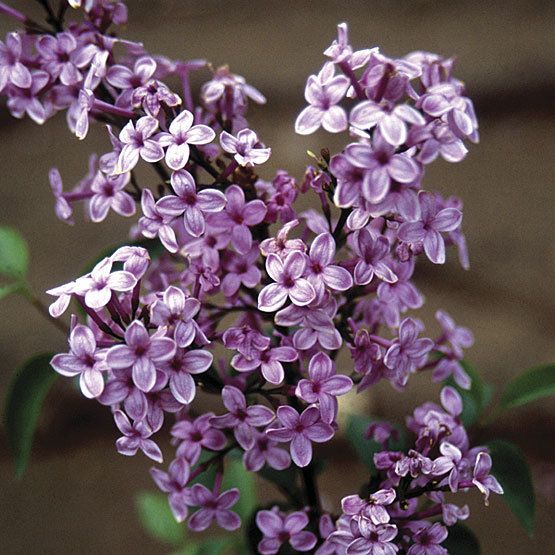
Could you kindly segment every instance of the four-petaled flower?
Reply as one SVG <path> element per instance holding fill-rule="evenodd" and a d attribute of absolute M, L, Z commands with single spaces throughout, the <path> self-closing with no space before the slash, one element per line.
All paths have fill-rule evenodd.
<path fill-rule="evenodd" d="M 125 329 L 125 344 L 111 347 L 106 356 L 106 361 L 109 367 L 116 369 L 132 369 L 132 376 L 135 384 L 141 391 L 148 392 L 154 387 L 156 380 L 156 366 L 162 362 L 172 358 L 176 350 L 176 344 L 172 339 L 155 334 L 151 337 L 141 321 L 135 320 Z"/>
<path fill-rule="evenodd" d="M 130 178 L 129 172 L 114 176 L 108 176 L 99 171 L 95 176 L 91 184 L 91 191 L 94 193 L 90 200 L 89 211 L 92 222 L 99 222 L 104 220 L 110 208 L 120 215 L 126 217 L 134 215 L 136 210 L 135 202 L 131 196 L 125 191 L 125 187 L 128 183 Z"/>
<path fill-rule="evenodd" d="M 445 261 L 445 242 L 440 232 L 446 232 L 453 231 L 459 227 L 462 220 L 462 213 L 457 208 L 444 208 L 440 210 L 437 205 L 437 200 L 434 194 L 426 192 L 419 192 L 419 198 L 421 215 L 417 221 L 403 223 L 399 229 L 399 238 L 403 241 L 413 244 L 423 244 L 424 250 L 429 259 L 436 264 L 443 264 Z"/>
<path fill-rule="evenodd" d="M 169 127 L 169 133 L 163 132 L 158 135 L 158 141 L 160 145 L 167 148 L 165 156 L 165 160 L 168 166 L 173 170 L 180 170 L 186 165 L 189 159 L 190 151 L 189 144 L 197 145 L 210 143 L 215 137 L 215 133 L 210 127 L 201 124 L 193 126 L 194 116 L 189 110 L 183 110 L 171 123 Z"/>
<path fill-rule="evenodd" d="M 234 512 L 228 509 L 238 501 L 240 494 L 239 490 L 236 488 L 231 489 L 219 494 L 211 491 L 202 484 L 194 484 L 191 489 L 191 504 L 200 507 L 191 517 L 188 524 L 189 528 L 194 531 L 199 532 L 207 529 L 211 524 L 215 520 L 220 527 L 230 531 L 236 530 L 240 527 L 241 523 L 240 517 Z"/>
<path fill-rule="evenodd" d="M 256 524 L 264 536 L 258 545 L 259 552 L 263 555 L 274 555 L 278 553 L 282 544 L 289 543 L 294 550 L 300 552 L 310 551 L 315 546 L 317 539 L 315 535 L 311 532 L 304 530 L 309 523 L 309 519 L 306 513 L 302 511 L 293 512 L 287 515 L 279 511 L 276 506 L 271 510 L 266 510 L 258 511 L 256 515 Z"/>
<path fill-rule="evenodd" d="M 309 304 L 317 297 L 313 287 L 307 279 L 302 277 L 306 264 L 306 255 L 299 251 L 292 251 L 283 260 L 277 255 L 270 253 L 266 260 L 266 269 L 270 277 L 276 282 L 265 286 L 261 291 L 258 298 L 258 308 L 265 312 L 274 312 L 283 306 L 288 298 L 297 306 L 304 306 Z"/>
<path fill-rule="evenodd" d="M 253 131 L 249 129 L 241 129 L 236 137 L 223 130 L 220 136 L 220 142 L 224 151 L 234 155 L 235 161 L 242 166 L 250 166 L 262 164 L 268 160 L 271 154 L 271 149 L 261 146 L 257 134 Z"/>
<path fill-rule="evenodd" d="M 314 406 L 309 406 L 300 414 L 293 408 L 289 406 L 280 406 L 277 410 L 277 415 L 282 427 L 270 429 L 266 431 L 270 439 L 280 442 L 291 442 L 290 450 L 292 459 L 295 464 L 300 467 L 307 467 L 312 458 L 312 446 L 311 442 L 322 443 L 330 440 L 333 436 L 335 432 L 332 426 L 322 421 L 320 415 L 318 408 Z"/>
<path fill-rule="evenodd" d="M 150 472 L 153 479 L 160 490 L 168 494 L 168 499 L 171 510 L 174 516 L 178 522 L 182 522 L 187 518 L 188 512 L 188 508 L 192 503 L 192 498 L 190 488 L 186 487 L 189 480 L 190 472 L 190 466 L 186 460 L 182 458 L 178 458 L 170 463 L 167 473 L 157 468 L 152 468 Z"/>
<path fill-rule="evenodd" d="M 246 450 L 251 449 L 254 445 L 254 427 L 266 426 L 273 420 L 275 416 L 272 410 L 262 405 L 252 405 L 248 406 L 244 394 L 237 388 L 233 386 L 227 385 L 223 387 L 221 396 L 225 407 L 229 412 L 224 415 L 213 417 L 209 422 L 214 426 L 221 429 L 226 428 L 233 429 L 234 434 L 237 441 L 242 448 Z"/>
<path fill-rule="evenodd" d="M 123 435 L 116 442 L 117 451 L 122 455 L 131 456 L 135 455 L 139 449 L 148 457 L 157 462 L 162 463 L 163 457 L 160 448 L 153 440 L 149 439 L 152 435 L 153 431 L 144 420 L 136 421 L 131 425 L 128 417 L 119 409 L 114 412 L 114 419 L 117 426 Z"/>
<path fill-rule="evenodd" d="M 301 379 L 298 384 L 295 392 L 298 397 L 311 404 L 318 403 L 322 420 L 330 425 L 334 421 L 337 413 L 337 396 L 346 394 L 352 388 L 353 384 L 352 380 L 347 376 L 336 374 L 334 364 L 327 354 L 320 352 L 313 356 L 310 361 L 308 371 L 309 375 L 309 379 Z"/>
<path fill-rule="evenodd" d="M 150 116 L 142 116 L 134 125 L 133 121 L 129 121 L 121 131 L 119 135 L 119 139 L 123 145 L 113 172 L 114 175 L 131 171 L 136 166 L 140 157 L 147 162 L 153 163 L 161 160 L 164 156 L 164 151 L 154 134 L 157 130 L 159 124 L 158 120 Z"/>
<path fill-rule="evenodd" d="M 80 387 L 83 394 L 88 398 L 96 398 L 102 394 L 104 387 L 104 380 L 102 372 L 108 370 L 108 366 L 105 363 L 105 351 L 97 349 L 96 341 L 92 331 L 87 327 L 83 325 L 76 325 L 71 332 L 69 339 L 70 353 L 64 354 L 58 354 L 53 357 L 51 362 L 52 367 L 60 374 L 66 376 L 80 376 Z"/>
<path fill-rule="evenodd" d="M 313 133 L 321 126 L 327 131 L 333 133 L 344 131 L 347 127 L 347 117 L 344 109 L 337 105 L 342 100 L 350 85 L 350 81 L 346 76 L 340 75 L 335 76 L 334 63 L 328 61 L 317 75 L 311 75 L 308 79 L 305 90 L 305 98 L 309 104 L 298 116 L 295 125 L 295 131 L 300 134 L 305 135 Z"/>
<path fill-rule="evenodd" d="M 365 285 L 371 282 L 375 275 L 382 280 L 389 283 L 395 283 L 398 278 L 390 267 L 388 258 L 390 247 L 387 238 L 380 236 L 374 239 L 368 230 L 365 228 L 358 232 L 356 239 L 353 243 L 353 249 L 359 258 L 354 269 L 354 282 L 358 285 Z"/>

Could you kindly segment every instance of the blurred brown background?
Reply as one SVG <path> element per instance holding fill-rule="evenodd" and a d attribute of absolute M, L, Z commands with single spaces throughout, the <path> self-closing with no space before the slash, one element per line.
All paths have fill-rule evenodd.
<path fill-rule="evenodd" d="M 547 1 L 351 1 L 129 0 L 130 20 L 125 36 L 142 41 L 150 51 L 176 58 L 207 58 L 217 65 L 226 63 L 267 95 L 268 105 L 251 111 L 251 124 L 274 151 L 269 170 L 282 167 L 301 177 L 307 149 L 339 148 L 343 140 L 323 134 L 300 138 L 293 134 L 294 117 L 303 106 L 304 81 L 323 64 L 322 51 L 335 36 L 335 24 L 344 20 L 350 23 L 352 44 L 361 47 L 377 45 L 394 57 L 420 48 L 458 57 L 457 75 L 465 81 L 480 118 L 481 141 L 461 164 L 434 163 L 428 170 L 427 187 L 463 197 L 465 204 L 465 227 L 471 255 L 471 269 L 466 273 L 457 266 L 453 252 L 446 267 L 421 266 L 418 283 L 429 300 L 421 315 L 434 332 L 433 311 L 442 306 L 460 323 L 474 329 L 476 344 L 467 357 L 497 390 L 511 377 L 534 364 L 555 361 L 555 299 L 552 292 L 555 269 L 555 228 L 553 220 L 555 49 L 555 3 Z M 163 553 L 169 550 L 147 538 L 140 530 L 132 506 L 136 489 L 152 489 L 146 458 L 127 459 L 116 454 L 113 445 L 116 435 L 107 410 L 79 397 L 68 383 L 58 383 L 47 399 L 31 465 L 23 481 L 15 482 L 3 439 L 0 454 L 0 552 L 10 554 L 70 554 Z M 69 228 L 55 219 L 47 176 L 49 167 L 58 166 L 68 188 L 85 172 L 88 152 L 108 150 L 107 136 L 97 128 L 83 144 L 69 134 L 61 115 L 40 128 L 28 121 L 15 121 L 3 110 L 0 116 L 0 153 L 2 192 L 0 222 L 20 228 L 28 240 L 32 255 L 32 282 L 38 292 L 73 278 L 102 247 L 124 241 L 129 223 L 113 215 L 101 225 L 80 222 Z M 496 497 L 487 509 L 475 498 L 469 525 L 479 534 L 485 554 L 554 553 L 555 475 L 553 436 L 555 405 L 548 399 L 511 412 L 496 424 L 496 433 L 521 445 L 531 462 L 538 490 L 538 514 L 535 540 L 529 540 L 513 516 Z M 18 298 L 2 301 L 0 388 L 4 392 L 14 369 L 35 351 L 64 351 L 66 339 Z M 406 393 L 398 395 L 386 383 L 369 392 L 366 410 L 398 420 L 420 402 L 438 395 L 425 379 L 414 378 Z M 331 502 L 353 490 L 343 476 L 363 476 L 347 451 L 343 458 L 335 458 L 321 480 Z M 10 4 L 28 13 L 38 14 L 35 1 L 11 0 Z M 11 22 L 1 19 L 1 35 L 12 28 Z"/>

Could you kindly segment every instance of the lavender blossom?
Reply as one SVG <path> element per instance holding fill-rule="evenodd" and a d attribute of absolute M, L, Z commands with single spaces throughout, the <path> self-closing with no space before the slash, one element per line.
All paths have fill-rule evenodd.
<path fill-rule="evenodd" d="M 261 531 L 264 537 L 258 544 L 258 549 L 261 554 L 266 555 L 273 555 L 278 553 L 282 544 L 289 543 L 293 549 L 299 552 L 304 552 L 309 551 L 315 546 L 317 539 L 313 533 L 303 529 L 309 524 L 309 519 L 305 512 L 298 511 L 286 515 L 280 512 L 276 506 L 271 510 L 266 510 L 258 511 L 256 517 L 256 524 Z"/>

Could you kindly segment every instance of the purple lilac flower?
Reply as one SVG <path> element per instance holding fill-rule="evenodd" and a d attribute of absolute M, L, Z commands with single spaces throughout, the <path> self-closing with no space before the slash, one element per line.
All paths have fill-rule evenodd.
<path fill-rule="evenodd" d="M 75 55 L 79 53 L 77 40 L 71 33 L 63 32 L 56 35 L 57 36 L 45 35 L 41 36 L 35 45 L 40 55 L 40 61 L 43 68 L 55 79 L 59 79 L 63 85 L 70 86 L 80 82 L 82 79 L 82 75 L 76 64 L 76 57 Z"/>
<path fill-rule="evenodd" d="M 110 67 L 107 72 L 106 79 L 111 85 L 121 90 L 116 101 L 117 106 L 130 107 L 133 90 L 138 87 L 146 85 L 156 70 L 157 66 L 155 60 L 149 56 L 140 56 L 134 63 L 133 70 L 126 66 L 117 64 Z"/>
<path fill-rule="evenodd" d="M 368 100 L 358 103 L 350 113 L 350 124 L 359 129 L 365 131 L 376 127 L 386 142 L 393 146 L 399 146 L 406 142 L 408 134 L 407 123 L 414 125 L 423 125 L 426 123 L 424 117 L 414 108 L 406 104 L 391 105 L 391 104 L 378 103 L 372 100 Z"/>
<path fill-rule="evenodd" d="M 332 426 L 322 421 L 319 410 L 315 406 L 310 406 L 303 411 L 300 416 L 296 410 L 289 406 L 280 406 L 277 410 L 277 417 L 283 427 L 270 429 L 266 431 L 267 435 L 273 440 L 280 442 L 291 442 L 290 450 L 292 459 L 295 464 L 300 467 L 306 467 L 310 462 L 312 458 L 312 446 L 311 442 L 322 443 L 330 440 L 333 436 L 335 432 Z"/>
<path fill-rule="evenodd" d="M 482 451 L 477 456 L 473 472 L 473 477 L 472 482 L 484 496 L 486 505 L 488 505 L 490 492 L 503 495 L 504 491 L 502 487 L 494 476 L 490 474 L 492 463 L 491 457 L 487 452 Z"/>
<path fill-rule="evenodd" d="M 245 202 L 245 196 L 243 191 L 238 185 L 230 185 L 226 191 L 226 195 L 227 203 L 224 211 L 220 212 L 214 222 L 214 227 L 227 233 L 234 248 L 241 254 L 245 254 L 250 251 L 252 244 L 252 236 L 249 226 L 253 226 L 263 221 L 267 209 L 261 200 L 254 200 L 249 202 Z"/>
<path fill-rule="evenodd" d="M 301 277 L 304 272 L 306 264 L 306 255 L 298 251 L 293 251 L 287 255 L 283 262 L 276 254 L 269 254 L 266 260 L 266 269 L 269 275 L 275 282 L 264 287 L 261 291 L 258 298 L 258 308 L 265 312 L 274 312 L 283 306 L 288 298 L 297 306 L 304 306 L 309 304 L 315 299 L 316 295 L 314 289 L 308 280 Z"/>
<path fill-rule="evenodd" d="M 440 324 L 442 329 L 442 335 L 441 342 L 448 341 L 453 351 L 457 357 L 462 358 L 464 354 L 463 350 L 471 347 L 474 342 L 474 338 L 472 332 L 467 328 L 461 326 L 457 326 L 452 318 L 444 311 L 438 310 L 435 315 L 437 320 Z"/>
<path fill-rule="evenodd" d="M 317 75 L 311 75 L 308 79 L 305 90 L 305 98 L 309 105 L 298 116 L 295 125 L 295 131 L 300 134 L 305 135 L 313 133 L 321 126 L 327 131 L 333 133 L 344 131 L 347 127 L 347 117 L 344 109 L 336 105 L 342 100 L 350 85 L 349 79 L 342 75 L 334 76 L 335 71 L 333 62 L 327 62 Z"/>
<path fill-rule="evenodd" d="M 178 348 L 173 357 L 161 364 L 161 368 L 169 377 L 169 387 L 172 394 L 177 401 L 184 404 L 190 404 L 196 396 L 196 385 L 193 376 L 207 371 L 213 363 L 213 355 L 208 351 L 200 349 L 196 349 L 188 351 L 184 349 Z"/>
<path fill-rule="evenodd" d="M 309 379 L 302 379 L 298 382 L 295 394 L 309 404 L 318 403 L 321 416 L 323 422 L 330 424 L 334 421 L 337 413 L 337 396 L 346 394 L 351 390 L 353 383 L 351 379 L 347 376 L 337 374 L 333 363 L 329 356 L 322 352 L 313 356 L 310 361 L 308 369 Z"/>
<path fill-rule="evenodd" d="M 231 327 L 226 330 L 223 335 L 223 342 L 226 348 L 237 350 L 244 357 L 249 360 L 258 359 L 260 351 L 264 351 L 270 347 L 271 342 L 270 338 L 253 329 L 250 325 L 245 325 L 241 327 Z"/>
<path fill-rule="evenodd" d="M 439 155 L 448 162 L 454 163 L 462 161 L 468 152 L 468 150 L 461 139 L 456 136 L 451 130 L 448 123 L 440 120 L 434 120 L 422 127 L 412 127 L 408 136 L 407 143 L 410 147 L 417 145 L 419 149 L 416 159 L 423 164 L 428 164 L 434 161 Z"/>
<path fill-rule="evenodd" d="M 114 412 L 114 419 L 117 426 L 123 436 L 116 441 L 116 446 L 119 453 L 128 456 L 134 456 L 139 449 L 148 457 L 157 462 L 162 463 L 163 459 L 159 446 L 150 438 L 153 432 L 145 421 L 135 421 L 132 425 L 127 416 L 119 409 Z"/>
<path fill-rule="evenodd" d="M 289 467 L 291 460 L 289 453 L 279 447 L 277 442 L 272 441 L 265 433 L 253 430 L 253 444 L 251 448 L 245 451 L 243 458 L 243 462 L 246 469 L 251 472 L 257 472 L 266 464 L 272 468 L 279 470 L 283 470 Z"/>
<path fill-rule="evenodd" d="M 160 333 L 155 334 L 151 337 L 141 321 L 134 320 L 125 331 L 125 344 L 111 347 L 106 356 L 106 362 L 111 368 L 120 369 L 132 368 L 133 383 L 142 391 L 147 392 L 153 388 L 156 381 L 156 365 L 172 358 L 176 350 L 175 342 L 171 339 L 160 335 Z"/>
<path fill-rule="evenodd" d="M 245 104 L 246 100 L 250 99 L 259 104 L 266 104 L 266 98 L 255 88 L 247 83 L 243 77 L 239 75 L 231 73 L 227 66 L 222 66 L 215 71 L 212 79 L 203 85 L 201 92 L 201 96 L 205 103 L 212 104 L 223 98 L 224 94 L 227 90 L 233 90 L 234 103 Z"/>
<path fill-rule="evenodd" d="M 21 37 L 17 32 L 12 32 L 7 34 L 4 42 L 0 41 L 0 92 L 10 83 L 22 89 L 30 89 L 32 82 L 31 73 L 24 63 L 20 61 L 22 54 L 22 44 Z"/>
<path fill-rule="evenodd" d="M 164 196 L 156 205 L 158 210 L 163 216 L 176 217 L 183 215 L 183 222 L 186 232 L 195 237 L 199 237 L 205 232 L 205 214 L 221 212 L 226 204 L 226 198 L 223 193 L 215 189 L 204 189 L 197 192 L 196 185 L 190 173 L 185 170 L 181 170 L 171 173 L 171 185 L 177 196 Z"/>
<path fill-rule="evenodd" d="M 105 258 L 97 264 L 89 274 L 80 278 L 75 282 L 76 286 L 74 292 L 80 295 L 84 295 L 84 301 L 87 306 L 93 309 L 99 309 L 105 306 L 109 302 L 114 291 L 123 292 L 129 291 L 135 287 L 137 280 L 134 275 L 126 271 L 111 271 L 113 261 L 109 258 Z"/>
<path fill-rule="evenodd" d="M 398 279 L 392 270 L 389 265 L 388 257 L 390 248 L 387 238 L 380 236 L 375 239 L 365 227 L 359 231 L 355 241 L 353 243 L 353 248 L 359 259 L 356 264 L 354 271 L 354 282 L 358 285 L 365 285 L 371 282 L 375 275 L 382 280 L 389 283 L 395 283 Z"/>
<path fill-rule="evenodd" d="M 267 347 L 259 351 L 257 350 L 252 351 L 248 357 L 243 354 L 238 354 L 233 357 L 231 364 L 238 372 L 251 372 L 260 367 L 260 370 L 263 376 L 269 383 L 276 384 L 280 384 L 284 378 L 284 371 L 282 362 L 291 362 L 298 359 L 298 353 L 294 348 L 287 346 L 268 348 Z"/>
<path fill-rule="evenodd" d="M 234 512 L 228 509 L 238 501 L 240 494 L 239 490 L 236 488 L 231 489 L 219 494 L 211 491 L 202 484 L 194 484 L 191 489 L 191 504 L 200 507 L 191 517 L 188 524 L 189 528 L 195 532 L 199 532 L 207 529 L 211 524 L 215 520 L 220 527 L 230 531 L 238 529 L 241 525 L 241 521 L 238 515 Z"/>
<path fill-rule="evenodd" d="M 224 130 L 220 136 L 220 142 L 224 151 L 234 155 L 235 161 L 242 166 L 250 166 L 262 164 L 268 160 L 271 154 L 271 149 L 261 146 L 257 134 L 253 131 L 249 129 L 242 129 L 235 137 Z"/>
<path fill-rule="evenodd" d="M 206 412 L 192 421 L 188 420 L 179 420 L 173 427 L 171 431 L 172 436 L 180 441 L 177 451 L 177 456 L 184 457 L 189 461 L 191 465 L 196 463 L 199 459 L 202 448 L 217 451 L 221 450 L 226 445 L 226 437 L 220 430 L 213 427 L 210 420 L 215 416 L 210 412 Z"/>
<path fill-rule="evenodd" d="M 259 552 L 263 555 L 273 555 L 277 554 L 282 544 L 289 543 L 294 550 L 298 552 L 304 552 L 309 551 L 315 546 L 317 539 L 315 535 L 311 532 L 303 530 L 309 523 L 309 519 L 305 512 L 299 511 L 291 513 L 287 515 L 283 513 L 276 507 L 271 510 L 266 510 L 258 511 L 256 515 L 256 523 L 263 535 L 263 539 L 259 542 L 258 547 Z"/>
<path fill-rule="evenodd" d="M 62 375 L 67 376 L 80 376 L 80 387 L 84 396 L 88 398 L 94 398 L 98 397 L 102 394 L 104 387 L 104 380 L 102 372 L 107 371 L 108 367 L 105 362 L 105 350 L 97 350 L 97 345 L 93 332 L 87 327 L 83 325 L 76 325 L 71 332 L 69 339 L 70 352 L 67 354 L 58 354 L 53 357 L 50 363 L 55 370 Z"/>
<path fill-rule="evenodd" d="M 170 507 L 174 516 L 178 522 L 182 522 L 188 517 L 188 507 L 193 504 L 190 488 L 186 487 L 189 480 L 190 472 L 190 466 L 186 460 L 182 458 L 178 458 L 171 462 L 166 473 L 157 468 L 152 468 L 150 471 L 151 476 L 160 490 L 169 494 L 168 499 Z"/>
<path fill-rule="evenodd" d="M 437 200 L 434 194 L 426 192 L 420 192 L 419 197 L 421 212 L 420 218 L 416 221 L 412 222 L 405 222 L 400 226 L 398 235 L 400 240 L 408 243 L 422 245 L 427 256 L 433 263 L 442 264 L 445 262 L 445 245 L 444 240 L 440 232 L 445 232 L 452 231 L 459 227 L 462 220 L 462 214 L 457 208 L 445 208 L 440 210 L 437 205 Z"/>
<path fill-rule="evenodd" d="M 370 520 L 374 525 L 387 524 L 390 520 L 390 516 L 385 506 L 390 505 L 394 502 L 396 495 L 395 491 L 391 488 L 387 489 L 381 489 L 369 495 L 368 500 L 363 500 L 357 495 L 346 496 L 342 500 L 342 509 L 344 514 L 351 515 L 359 515 Z"/>
<path fill-rule="evenodd" d="M 201 307 L 200 302 L 196 299 L 191 297 L 187 298 L 182 290 L 174 286 L 170 286 L 164 292 L 161 300 L 155 301 L 151 307 L 151 319 L 152 323 L 158 326 L 164 326 L 173 327 L 173 336 L 178 346 L 182 348 L 189 346 L 198 334 L 205 340 L 206 340 L 193 318 L 197 315 Z"/>
<path fill-rule="evenodd" d="M 148 189 L 143 189 L 141 200 L 141 207 L 143 215 L 139 221 L 138 228 L 145 237 L 152 239 L 158 236 L 163 245 L 169 252 L 173 253 L 177 252 L 179 248 L 175 232 L 169 224 L 173 217 L 162 214 L 155 202 L 152 192 Z"/>
<path fill-rule="evenodd" d="M 398 338 L 388 349 L 384 358 L 384 362 L 387 367 L 395 371 L 400 378 L 402 382 L 406 382 L 408 375 L 424 364 L 429 354 L 435 343 L 429 338 L 424 338 L 418 339 L 419 331 L 417 323 L 411 318 L 406 318 L 400 325 L 398 333 Z"/>
<path fill-rule="evenodd" d="M 385 141 L 380 132 L 374 132 L 372 144 L 352 143 L 345 150 L 345 157 L 347 161 L 362 171 L 362 180 L 361 189 L 362 195 L 369 203 L 377 203 L 383 200 L 390 189 L 392 180 L 404 184 L 413 183 L 418 179 L 420 171 L 417 163 L 406 154 L 396 154 L 394 146 Z"/>
<path fill-rule="evenodd" d="M 215 137 L 215 132 L 209 127 L 205 125 L 193 125 L 194 117 L 192 113 L 187 110 L 183 110 L 171 123 L 169 127 L 169 133 L 162 132 L 158 136 L 158 141 L 160 145 L 167 148 L 165 156 L 166 163 L 171 169 L 176 171 L 182 169 L 187 163 L 189 159 L 190 149 L 189 144 L 198 145 L 203 145 L 211 142 Z"/>
<path fill-rule="evenodd" d="M 127 172 L 133 169 L 141 158 L 147 162 L 153 163 L 161 160 L 164 156 L 164 151 L 154 134 L 157 131 L 159 123 L 154 117 L 148 116 L 144 116 L 137 120 L 135 124 L 130 120 L 121 131 L 119 135 L 119 139 L 123 145 L 123 147 L 119 155 L 117 163 L 113 173 L 118 174 Z"/>
<path fill-rule="evenodd" d="M 229 258 L 224 261 L 225 274 L 222 281 L 222 288 L 223 292 L 226 297 L 231 297 L 237 293 L 242 285 L 250 290 L 261 282 L 261 272 L 256 266 L 256 262 L 259 257 L 259 251 L 254 245 L 249 252 L 243 255 L 231 253 Z"/>
<path fill-rule="evenodd" d="M 312 242 L 308 255 L 305 274 L 314 289 L 319 299 L 324 295 L 326 286 L 335 291 L 344 291 L 352 287 L 353 283 L 353 279 L 350 273 L 344 268 L 340 266 L 332 264 L 335 258 L 336 248 L 335 242 L 331 234 L 326 232 L 318 235 Z"/>
<path fill-rule="evenodd" d="M 341 23 L 337 25 L 338 38 L 334 39 L 331 45 L 324 51 L 324 55 L 330 58 L 337 64 L 347 64 L 349 68 L 354 70 L 364 66 L 370 58 L 372 52 L 377 51 L 377 48 L 360 50 L 354 52 L 348 40 L 348 27 L 346 23 Z"/>
<path fill-rule="evenodd" d="M 49 183 L 55 199 L 55 211 L 57 218 L 72 225 L 74 223 L 72 219 L 73 211 L 71 206 L 64 196 L 62 179 L 59 170 L 56 168 L 52 168 L 49 172 Z"/>
<path fill-rule="evenodd" d="M 124 190 L 129 181 L 130 177 L 129 172 L 114 176 L 108 176 L 98 170 L 91 184 L 91 189 L 94 194 L 90 199 L 89 210 L 92 222 L 99 222 L 104 220 L 110 208 L 120 215 L 126 217 L 134 215 L 136 210 L 135 202 L 131 196 Z"/>
<path fill-rule="evenodd" d="M 155 79 L 151 79 L 144 84 L 134 89 L 131 98 L 131 102 L 134 107 L 142 106 L 147 114 L 155 118 L 157 117 L 163 104 L 171 108 L 173 108 L 181 104 L 181 100 L 179 96 L 171 91 L 165 84 Z"/>
<path fill-rule="evenodd" d="M 12 116 L 21 119 L 26 114 L 37 124 L 42 125 L 50 115 L 42 100 L 39 100 L 38 96 L 49 83 L 50 77 L 47 72 L 40 70 L 31 70 L 31 83 L 29 87 L 23 88 L 15 86 L 10 87 L 8 96 L 7 105 Z"/>
<path fill-rule="evenodd" d="M 221 429 L 229 428 L 233 430 L 236 439 L 240 446 L 246 450 L 251 449 L 254 445 L 254 441 L 253 428 L 268 425 L 273 420 L 275 416 L 272 410 L 262 405 L 252 405 L 248 406 L 244 395 L 240 390 L 233 386 L 226 385 L 222 390 L 222 398 L 224 405 L 229 412 L 225 415 L 213 417 L 210 422 L 215 427 Z"/>
<path fill-rule="evenodd" d="M 342 529 L 340 528 L 329 536 L 329 541 L 332 545 L 343 546 L 346 550 L 331 552 L 349 555 L 395 555 L 399 548 L 393 543 L 391 543 L 398 533 L 397 526 L 390 524 L 375 525 L 369 519 L 360 519 L 358 520 L 352 519 L 349 524 Z"/>
<path fill-rule="evenodd" d="M 448 534 L 447 528 L 437 522 L 433 523 L 423 521 L 419 521 L 409 524 L 413 532 L 412 539 L 414 543 L 408 550 L 407 555 L 447 555 L 448 551 L 440 545 L 447 538 Z"/>

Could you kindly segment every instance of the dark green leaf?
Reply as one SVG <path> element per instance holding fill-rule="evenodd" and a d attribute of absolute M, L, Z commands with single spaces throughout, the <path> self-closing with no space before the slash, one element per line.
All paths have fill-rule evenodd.
<path fill-rule="evenodd" d="M 379 420 L 368 416 L 357 414 L 352 414 L 348 416 L 346 429 L 345 433 L 349 441 L 355 450 L 360 460 L 365 464 L 373 475 L 376 471 L 373 460 L 374 454 L 383 450 L 382 445 L 370 439 L 366 439 L 364 435 L 370 424 L 380 421 Z M 395 427 L 399 433 L 399 441 L 390 441 L 389 446 L 389 450 L 400 451 L 404 450 L 405 444 L 404 432 L 400 428 Z"/>
<path fill-rule="evenodd" d="M 533 533 L 535 508 L 535 495 L 529 467 L 520 449 L 515 445 L 509 442 L 501 440 L 493 440 L 488 443 L 493 463 L 492 472 L 504 489 L 503 499 L 531 537 Z"/>
<path fill-rule="evenodd" d="M 448 550 L 449 555 L 480 555 L 481 551 L 478 540 L 473 532 L 464 525 L 458 523 L 453 526 L 448 528 L 449 534 L 448 539 L 441 545 Z"/>
<path fill-rule="evenodd" d="M 475 423 L 480 416 L 483 410 L 488 404 L 491 399 L 492 393 L 492 386 L 484 382 L 476 370 L 466 361 L 461 361 L 462 366 L 471 379 L 472 383 L 470 390 L 465 390 L 461 388 L 454 381 L 452 377 L 447 380 L 445 384 L 452 386 L 460 393 L 463 403 L 463 411 L 461 415 L 461 419 L 464 425 L 468 427 Z"/>
<path fill-rule="evenodd" d="M 50 367 L 51 354 L 42 354 L 34 357 L 25 363 L 15 374 L 7 398 L 5 413 L 5 424 L 9 445 L 15 461 L 17 477 L 21 477 L 25 471 L 31 452 L 33 437 L 43 401 L 47 393 L 57 376 L 56 372 Z"/>
<path fill-rule="evenodd" d="M 503 394 L 501 402 L 501 406 L 505 409 L 525 404 L 539 398 L 555 394 L 555 364 L 549 364 L 536 367 L 529 370 L 518 376 L 508 384 Z"/>
<path fill-rule="evenodd" d="M 292 500 L 299 500 L 300 503 L 303 503 L 304 495 L 303 491 L 299 488 L 298 481 L 299 472 L 297 467 L 293 465 L 284 470 L 276 470 L 266 465 L 257 474 L 262 478 L 272 483 Z"/>
<path fill-rule="evenodd" d="M 178 545 L 182 543 L 184 539 L 184 528 L 182 524 L 178 523 L 172 513 L 168 503 L 167 495 L 159 492 L 140 492 L 136 497 L 136 507 L 140 520 L 145 531 L 153 538 L 172 545 Z"/>
<path fill-rule="evenodd" d="M 249 519 L 257 504 L 255 484 L 253 474 L 245 470 L 241 461 L 231 457 L 228 457 L 226 462 L 223 482 L 222 486 L 224 490 L 234 488 L 238 488 L 240 492 L 240 498 L 232 510 L 238 513 L 244 523 Z"/>
<path fill-rule="evenodd" d="M 0 227 L 0 274 L 12 278 L 20 278 L 24 277 L 27 271 L 29 258 L 28 249 L 26 242 L 20 234 L 16 230 L 6 227 Z"/>

